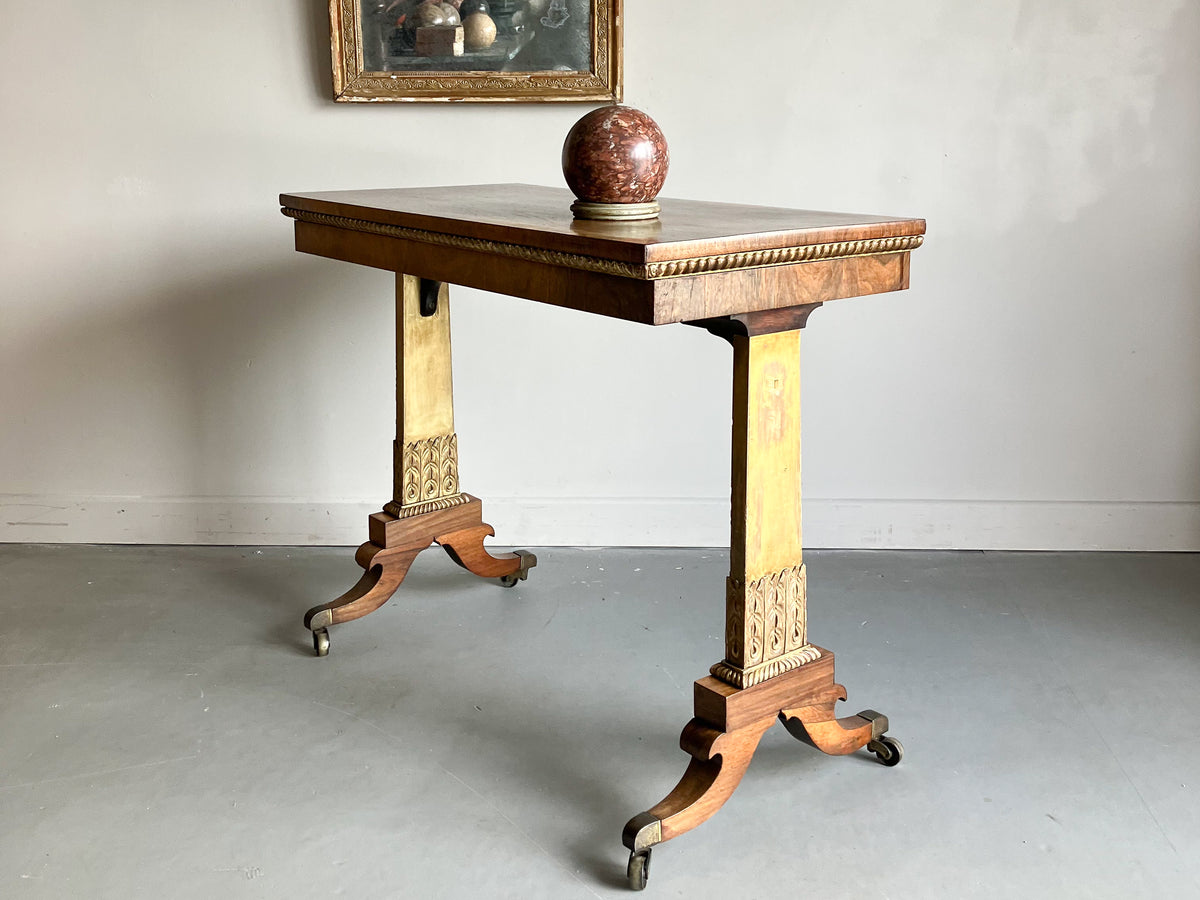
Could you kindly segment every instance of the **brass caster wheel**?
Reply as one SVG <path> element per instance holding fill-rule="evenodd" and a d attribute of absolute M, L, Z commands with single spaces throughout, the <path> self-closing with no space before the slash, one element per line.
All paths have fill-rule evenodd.
<path fill-rule="evenodd" d="M 522 563 L 521 568 L 517 571 L 509 575 L 502 576 L 498 579 L 500 584 L 506 588 L 512 588 L 519 582 L 528 578 L 529 570 L 537 565 L 537 559 L 535 555 L 525 550 L 517 550 L 513 551 L 520 557 Z"/>
<path fill-rule="evenodd" d="M 629 885 L 632 890 L 640 891 L 645 889 L 648 881 L 650 866 L 651 850 L 647 849 L 639 852 L 631 852 L 627 866 L 627 876 Z"/>
<path fill-rule="evenodd" d="M 874 753 L 882 764 L 889 767 L 894 767 L 900 762 L 903 756 L 903 745 L 893 737 L 885 735 L 868 743 L 867 749 Z"/>
<path fill-rule="evenodd" d="M 313 638 L 315 653 L 317 657 L 326 657 L 329 652 L 329 635 L 326 628 L 320 628 L 313 631 Z"/>

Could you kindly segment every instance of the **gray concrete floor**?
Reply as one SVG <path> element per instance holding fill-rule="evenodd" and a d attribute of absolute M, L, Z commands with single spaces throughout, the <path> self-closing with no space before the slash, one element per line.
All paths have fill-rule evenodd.
<path fill-rule="evenodd" d="M 545 550 L 530 580 L 510 592 L 467 575 L 433 552 L 422 555 L 397 598 L 369 618 L 332 629 L 332 655 L 318 660 L 299 621 L 304 610 L 345 590 L 358 575 L 349 550 L 333 549 L 151 548 L 0 546 L 0 611 L 6 630 L 0 673 L 0 896 L 7 898 L 577 898 L 626 896 L 621 825 L 665 795 L 685 768 L 677 734 L 690 716 L 690 683 L 721 656 L 725 553 L 697 550 Z M 648 896 L 702 898 L 1060 898 L 1200 897 L 1200 753 L 1200 555 L 815 552 L 808 554 L 811 637 L 834 651 L 849 713 L 868 706 L 887 712 L 908 753 L 899 768 L 886 769 L 867 754 L 829 759 L 772 728 L 733 800 L 706 825 L 655 850 Z"/>

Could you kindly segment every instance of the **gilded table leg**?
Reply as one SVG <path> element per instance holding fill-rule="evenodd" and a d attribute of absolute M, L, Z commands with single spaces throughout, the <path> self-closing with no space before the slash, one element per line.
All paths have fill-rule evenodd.
<path fill-rule="evenodd" d="M 684 730 L 680 746 L 693 757 L 681 781 L 661 803 L 629 820 L 622 839 L 631 852 L 627 873 L 632 888 L 645 888 L 652 848 L 703 823 L 723 805 L 741 780 L 765 731 L 778 716 L 792 734 L 829 754 L 847 754 L 867 746 L 888 766 L 900 761 L 900 744 L 886 735 L 887 718 L 871 710 L 839 719 L 833 709 L 846 690 L 834 680 L 834 655 L 808 642 L 806 606 L 807 573 L 802 558 L 800 472 L 800 330 L 760 333 L 746 325 L 743 335 L 722 327 L 715 329 L 729 340 L 734 350 L 731 570 L 726 583 L 725 657 L 695 684 L 694 718 Z"/>
<path fill-rule="evenodd" d="M 498 579 L 507 587 L 527 577 L 537 558 L 525 551 L 493 556 L 484 547 L 484 538 L 495 533 L 482 518 L 482 502 L 459 489 L 458 446 L 454 423 L 448 286 L 399 273 L 396 293 L 397 349 L 397 436 L 394 446 L 393 496 L 381 512 L 369 517 L 369 542 L 361 546 L 355 558 L 365 571 L 357 585 L 335 600 L 307 611 L 303 624 L 312 631 L 318 657 L 328 654 L 328 626 L 359 618 L 381 607 L 400 586 L 417 554 L 435 543 L 443 547 L 455 562 L 477 575 Z"/>
<path fill-rule="evenodd" d="M 730 338 L 734 351 L 731 571 L 726 584 L 726 656 L 713 669 L 713 675 L 737 687 L 749 687 L 812 661 L 820 654 L 807 640 L 806 601 L 807 579 L 802 557 L 800 439 L 800 330 Z"/>

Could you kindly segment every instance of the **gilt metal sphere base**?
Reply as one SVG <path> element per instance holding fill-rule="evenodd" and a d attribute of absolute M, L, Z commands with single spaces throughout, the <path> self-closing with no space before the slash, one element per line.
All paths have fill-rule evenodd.
<path fill-rule="evenodd" d="M 577 200 L 570 206 L 576 219 L 611 221 L 637 221 L 657 218 L 660 212 L 660 204 L 656 201 L 637 203 L 606 203 Z"/>

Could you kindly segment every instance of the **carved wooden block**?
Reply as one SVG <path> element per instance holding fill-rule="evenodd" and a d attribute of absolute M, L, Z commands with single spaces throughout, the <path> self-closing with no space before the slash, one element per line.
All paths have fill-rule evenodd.
<path fill-rule="evenodd" d="M 747 584 L 738 578 L 727 578 L 726 631 L 726 660 L 712 667 L 712 674 L 738 687 L 754 685 L 821 657 L 820 650 L 807 643 L 806 598 L 806 569 L 802 564 L 757 579 Z"/>
<path fill-rule="evenodd" d="M 398 497 L 385 507 L 386 512 L 401 518 L 446 508 L 466 501 L 459 489 L 457 435 L 452 433 L 406 443 L 394 442 L 394 484 L 398 485 Z"/>

